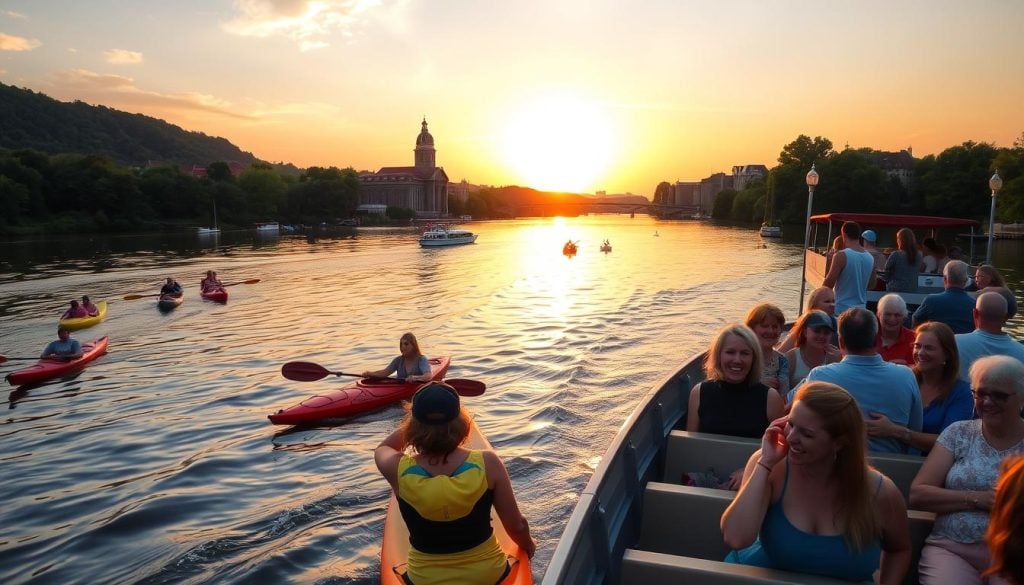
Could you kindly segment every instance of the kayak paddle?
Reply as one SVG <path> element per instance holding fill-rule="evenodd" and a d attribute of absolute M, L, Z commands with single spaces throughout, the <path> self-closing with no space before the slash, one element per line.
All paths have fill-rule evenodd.
<path fill-rule="evenodd" d="M 142 298 L 157 297 L 162 295 L 162 293 L 156 293 L 154 294 L 131 294 L 123 297 L 124 300 L 134 300 Z M 251 279 L 222 285 L 223 287 L 232 286 L 240 284 L 257 284 L 261 279 L 257 278 Z"/>
<path fill-rule="evenodd" d="M 360 374 L 330 371 L 318 364 L 310 362 L 288 362 L 282 366 L 281 371 L 283 376 L 291 380 L 300 381 L 314 381 L 319 380 L 329 375 L 367 378 Z M 475 379 L 445 379 L 443 382 L 453 387 L 462 396 L 479 396 L 485 392 L 486 384 Z M 368 379 L 383 380 L 389 380 L 397 382 L 406 382 L 408 380 L 385 377 L 371 377 Z"/>
<path fill-rule="evenodd" d="M 157 293 L 153 294 L 132 294 L 124 296 L 122 300 L 134 300 L 144 298 L 161 296 L 161 293 Z"/>
<path fill-rule="evenodd" d="M 42 358 L 37 357 L 12 357 L 0 355 L 0 364 L 8 361 L 19 360 L 38 360 Z"/>
<path fill-rule="evenodd" d="M 240 284 L 254 284 L 258 283 L 262 279 L 256 278 L 243 281 L 225 284 L 221 285 L 224 287 L 232 286 Z"/>

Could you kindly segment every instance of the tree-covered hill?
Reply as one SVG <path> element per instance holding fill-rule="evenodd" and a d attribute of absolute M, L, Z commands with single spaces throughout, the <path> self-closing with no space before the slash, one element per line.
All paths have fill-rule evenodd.
<path fill-rule="evenodd" d="M 51 154 L 72 153 L 104 156 L 128 166 L 143 166 L 150 162 L 206 165 L 215 161 L 235 161 L 247 167 L 257 160 L 252 153 L 243 151 L 226 139 L 189 131 L 155 118 L 123 112 L 102 106 L 94 106 L 81 102 L 61 102 L 43 94 L 0 83 L 0 149 L 31 149 Z"/>

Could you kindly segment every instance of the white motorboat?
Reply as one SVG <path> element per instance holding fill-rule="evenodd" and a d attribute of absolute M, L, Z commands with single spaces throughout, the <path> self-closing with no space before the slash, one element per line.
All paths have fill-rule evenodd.
<path fill-rule="evenodd" d="M 479 236 L 467 230 L 455 229 L 448 225 L 439 224 L 428 227 L 421 236 L 419 241 L 421 246 L 426 247 L 433 247 L 457 245 L 474 243 Z"/>
<path fill-rule="evenodd" d="M 767 238 L 782 238 L 782 231 L 780 226 L 776 225 L 771 225 L 765 222 L 760 228 L 760 236 Z"/>
<path fill-rule="evenodd" d="M 256 230 L 259 232 L 271 232 L 276 233 L 280 231 L 280 226 L 278 222 L 266 222 L 262 223 L 256 223 Z"/>

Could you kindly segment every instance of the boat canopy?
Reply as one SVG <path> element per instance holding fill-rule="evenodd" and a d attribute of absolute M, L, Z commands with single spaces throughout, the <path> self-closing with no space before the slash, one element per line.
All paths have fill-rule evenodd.
<path fill-rule="evenodd" d="M 936 228 L 975 227 L 981 225 L 977 221 L 969 219 L 911 215 L 900 215 L 861 213 L 831 213 L 812 216 L 809 221 L 813 224 L 840 223 L 851 221 L 859 223 L 863 227 L 874 227 L 879 226 L 917 228 Z"/>

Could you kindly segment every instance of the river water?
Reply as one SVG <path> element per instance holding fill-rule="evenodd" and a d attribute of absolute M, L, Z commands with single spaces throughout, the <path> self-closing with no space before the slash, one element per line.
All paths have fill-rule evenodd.
<path fill-rule="evenodd" d="M 75 334 L 80 341 L 110 335 L 110 353 L 73 378 L 11 393 L 0 426 L 0 583 L 375 583 L 388 486 L 372 465 L 372 450 L 403 416 L 397 406 L 331 426 L 298 430 L 270 425 L 265 415 L 347 381 L 341 378 L 303 384 L 282 379 L 279 366 L 290 360 L 316 361 L 333 370 L 358 371 L 383 367 L 398 351 L 399 335 L 413 330 L 427 355 L 452 355 L 451 377 L 479 379 L 489 385 L 485 395 L 463 401 L 509 467 L 515 490 L 540 546 L 531 567 L 540 579 L 572 507 L 618 427 L 650 385 L 707 345 L 711 334 L 761 300 L 775 301 L 790 319 L 797 317 L 800 243 L 762 243 L 753 230 L 689 222 L 659 222 L 645 216 L 604 216 L 469 223 L 480 236 L 476 245 L 422 250 L 412 229 L 355 229 L 314 236 L 262 237 L 245 230 L 202 241 L 192 234 L 0 242 L 0 352 L 8 356 L 33 356 L 54 337 L 56 317 L 77 294 L 111 302 L 106 322 Z M 123 301 L 125 294 L 154 292 L 168 274 L 185 284 L 187 300 L 178 310 L 161 314 L 152 299 Z M 259 284 L 233 286 L 226 306 L 200 301 L 197 283 L 207 269 L 217 270 L 224 283 L 260 278 Z M 999 242 L 995 261 L 1021 291 L 1021 242 Z M 568 239 L 580 241 L 577 257 L 561 256 L 561 245 Z M 597 251 L 604 237 L 614 245 L 610 255 Z M 21 361 L 0 366 L 5 374 Z M 1011 329 L 1022 334 L 1019 317 Z"/>

